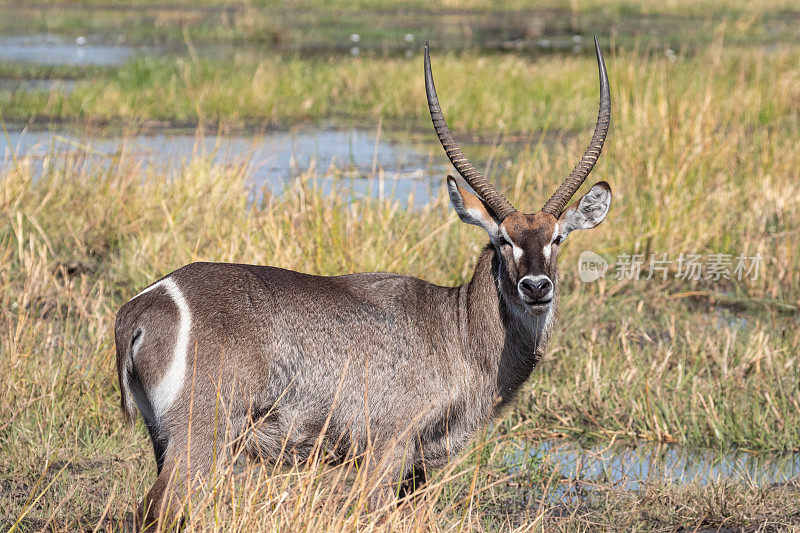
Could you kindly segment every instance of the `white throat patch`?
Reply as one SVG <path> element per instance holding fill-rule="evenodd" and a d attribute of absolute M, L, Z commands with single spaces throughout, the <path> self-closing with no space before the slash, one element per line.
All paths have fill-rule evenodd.
<path fill-rule="evenodd" d="M 526 309 L 516 306 L 512 306 L 512 311 L 524 328 L 525 334 L 535 342 L 536 353 L 540 353 L 542 343 L 546 341 L 554 321 L 554 310 L 555 306 L 551 303 L 546 312 L 541 315 L 536 315 Z"/>

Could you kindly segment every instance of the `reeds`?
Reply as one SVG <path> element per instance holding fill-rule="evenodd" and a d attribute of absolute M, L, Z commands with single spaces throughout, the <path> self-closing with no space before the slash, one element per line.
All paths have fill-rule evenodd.
<path fill-rule="evenodd" d="M 402 504 L 382 525 L 357 510 L 370 488 L 353 461 L 333 468 L 321 463 L 278 470 L 256 463 L 225 467 L 192 501 L 191 527 L 200 530 L 409 530 L 533 529 L 669 525 L 788 524 L 797 517 L 795 485 L 765 488 L 722 482 L 710 486 L 652 486 L 633 494 L 606 486 L 567 506 L 552 504 L 551 491 L 563 481 L 534 461 L 512 472 L 506 458 L 514 442 L 561 436 L 587 441 L 640 440 L 779 453 L 800 448 L 800 398 L 798 313 L 800 198 L 796 193 L 800 156 L 795 145 L 800 133 L 800 66 L 797 50 L 776 50 L 768 55 L 719 45 L 679 63 L 626 52 L 608 60 L 613 81 L 614 120 L 607 146 L 592 178 L 610 181 L 615 195 L 609 219 L 595 231 L 572 234 L 561 250 L 562 302 L 549 359 L 539 366 L 517 404 L 450 468 L 436 474 L 424 497 Z M 250 203 L 247 165 L 221 165 L 200 154 L 169 174 L 144 165 L 122 147 L 119 154 L 99 160 L 80 149 L 65 158 L 52 151 L 40 162 L 16 153 L 0 175 L 0 469 L 0 528 L 22 530 L 117 527 L 152 482 L 154 468 L 144 430 L 128 431 L 119 415 L 112 335 L 113 316 L 120 305 L 151 281 L 189 261 L 206 260 L 270 264 L 318 274 L 390 270 L 448 285 L 465 281 L 486 236 L 458 222 L 441 197 L 419 211 L 399 201 L 322 195 L 309 174 L 291 182 L 281 196 L 264 191 L 262 200 Z M 492 128 L 510 116 L 514 127 L 537 125 L 542 113 L 527 108 L 543 99 L 554 113 L 550 123 L 588 131 L 595 98 L 589 59 L 530 62 L 517 58 L 484 59 L 444 57 L 437 65 L 437 81 L 449 87 L 448 112 L 458 126 Z M 579 254 L 588 248 L 613 259 L 623 253 L 761 255 L 765 263 L 758 278 L 687 281 L 677 277 L 674 263 L 663 278 L 580 282 L 575 267 Z M 552 143 L 533 146 L 492 175 L 521 209 L 536 210 L 582 152 L 585 136 L 555 135 Z M 424 112 L 416 65 L 398 61 L 389 71 L 397 92 L 386 96 L 370 62 L 329 68 L 328 77 L 360 96 L 365 116 L 380 115 L 396 104 L 397 114 Z M 455 72 L 466 62 L 476 63 L 491 91 L 509 91 L 508 107 L 495 109 L 474 86 L 459 88 Z M 303 67 L 287 65 L 278 78 L 300 75 Z M 522 68 L 512 87 L 503 74 Z M 521 80 L 545 76 L 528 91 Z M 109 92 L 107 110 L 123 102 Z M 253 73 L 232 84 L 252 84 Z M 568 81 L 548 88 L 559 76 Z"/>

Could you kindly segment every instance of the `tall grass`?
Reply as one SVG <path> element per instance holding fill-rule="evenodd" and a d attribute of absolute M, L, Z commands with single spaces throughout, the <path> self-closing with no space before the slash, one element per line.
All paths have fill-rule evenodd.
<path fill-rule="evenodd" d="M 14 20 L 0 20 L 0 28 L 13 31 L 28 30 L 67 32 L 84 31 L 90 34 L 105 33 L 113 29 L 134 37 L 146 37 L 157 42 L 181 40 L 182 28 L 189 28 L 203 40 L 268 42 L 299 32 L 302 25 L 324 31 L 335 27 L 344 32 L 348 27 L 383 37 L 409 24 L 413 30 L 440 30 L 430 22 L 431 14 L 448 16 L 460 21 L 468 17 L 500 17 L 505 24 L 525 25 L 525 18 L 558 18 L 574 29 L 585 27 L 586 21 L 606 27 L 610 20 L 642 16 L 653 17 L 742 18 L 740 31 L 747 30 L 748 22 L 765 16 L 797 13 L 796 3 L 791 0 L 761 0 L 757 2 L 742 0 L 673 0 L 662 2 L 650 0 L 614 0 L 603 2 L 584 0 L 547 0 L 535 3 L 519 0 L 496 2 L 488 0 L 380 0 L 359 0 L 352 2 L 333 0 L 300 3 L 295 0 L 266 1 L 262 0 L 229 0 L 222 2 L 179 0 L 168 2 L 160 0 L 102 0 L 88 4 L 77 3 L 72 0 L 52 0 L 36 4 L 12 3 L 2 7 L 14 13 Z M 367 25 L 367 21 L 384 15 L 379 32 Z M 458 27 L 447 30 L 459 32 Z M 475 26 L 481 28 L 481 20 Z"/>
<path fill-rule="evenodd" d="M 800 402 L 798 300 L 800 257 L 796 236 L 800 221 L 800 197 L 795 193 L 800 156 L 796 149 L 800 111 L 800 63 L 796 50 L 778 50 L 768 54 L 717 47 L 678 63 L 625 52 L 609 59 L 614 113 L 611 136 L 592 178 L 610 181 L 615 195 L 609 219 L 594 231 L 573 233 L 561 251 L 563 302 L 548 360 L 539 366 L 516 406 L 476 441 L 475 450 L 433 479 L 427 497 L 404 504 L 380 524 L 356 509 L 369 488 L 352 463 L 333 469 L 323 464 L 279 470 L 247 464 L 210 481 L 192 504 L 192 527 L 204 530 L 351 530 L 355 529 L 448 530 L 608 526 L 762 525 L 798 516 L 794 486 L 763 488 L 719 481 L 706 488 L 651 485 L 632 495 L 607 486 L 578 502 L 552 503 L 564 481 L 533 459 L 517 470 L 507 467 L 512 444 L 560 435 L 601 442 L 624 439 L 776 452 L 800 449 Z M 19 154 L 4 166 L 0 180 L 0 392 L 0 527 L 23 530 L 116 527 L 153 480 L 154 468 L 143 428 L 130 432 L 119 417 L 112 337 L 113 317 L 119 306 L 152 280 L 189 261 L 206 260 L 271 264 L 318 274 L 386 270 L 419 276 L 438 284 L 466 281 L 485 237 L 478 229 L 459 224 L 442 197 L 418 211 L 400 201 L 322 195 L 308 175 L 291 183 L 281 196 L 265 192 L 262 201 L 248 202 L 248 167 L 219 165 L 200 154 L 172 174 L 144 165 L 122 147 L 121 154 L 99 162 L 80 150 L 67 158 L 53 151 L 40 162 Z M 481 59 L 444 57 L 435 66 L 450 117 L 458 127 L 497 128 L 502 120 L 521 128 L 541 121 L 541 99 L 554 111 L 551 123 L 585 130 L 594 110 L 595 72 L 587 58 L 532 63 L 518 58 Z M 764 265 L 758 279 L 687 282 L 668 275 L 668 279 L 579 281 L 574 264 L 586 248 L 614 257 L 622 253 L 763 255 Z M 564 135 L 549 145 L 535 145 L 492 176 L 520 209 L 536 210 L 579 156 L 587 139 Z M 423 95 L 415 82 L 418 64 L 392 63 L 387 80 L 375 81 L 379 66 L 366 61 L 326 67 L 341 86 L 361 96 L 366 115 L 389 113 L 392 105 L 421 116 Z M 468 64 L 498 82 L 481 88 L 458 84 L 458 69 Z M 281 84 L 303 73 L 303 66 L 290 64 L 276 74 Z M 254 73 L 240 78 L 230 71 L 232 87 L 253 83 Z M 98 108 L 122 102 L 112 90 Z M 379 89 L 392 81 L 398 85 L 387 97 Z M 508 88 L 504 107 L 491 102 Z M 195 94 L 213 92 L 207 79 Z"/>
<path fill-rule="evenodd" d="M 229 60 L 197 59 L 145 56 L 115 69 L 91 69 L 91 78 L 78 82 L 73 92 L 0 90 L 0 102 L 5 120 L 48 122 L 81 120 L 97 124 L 129 124 L 153 120 L 182 125 L 204 124 L 256 128 L 294 124 L 298 121 L 340 117 L 355 123 L 376 123 L 380 119 L 429 126 L 420 58 L 346 58 L 335 61 L 323 58 L 267 57 L 260 53 L 239 53 Z M 713 47 L 685 56 L 663 56 L 663 50 L 647 49 L 606 53 L 615 104 L 615 124 L 636 124 L 655 141 L 669 134 L 676 120 L 694 117 L 695 111 L 712 115 L 690 134 L 711 140 L 725 131 L 708 129 L 712 126 L 725 129 L 731 124 L 750 129 L 773 128 L 790 133 L 797 130 L 796 101 L 799 52 L 795 48 L 779 46 L 768 54 L 761 49 L 729 48 L 719 39 Z M 449 121 L 454 129 L 514 133 L 543 130 L 572 133 L 585 130 L 594 118 L 597 96 L 596 64 L 593 56 L 560 55 L 537 58 L 514 55 L 486 57 L 472 52 L 456 55 L 432 50 L 433 69 Z M 0 66 L 0 75 L 15 77 L 26 75 L 19 65 Z M 40 76 L 41 66 L 28 73 Z M 663 145 L 653 144 L 646 149 L 660 149 Z"/>

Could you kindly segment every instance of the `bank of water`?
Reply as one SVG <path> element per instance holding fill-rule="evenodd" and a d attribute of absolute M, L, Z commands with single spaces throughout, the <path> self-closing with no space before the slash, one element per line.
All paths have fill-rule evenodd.
<path fill-rule="evenodd" d="M 725 452 L 714 450 L 693 448 L 672 444 L 630 443 L 604 444 L 586 448 L 574 440 L 543 440 L 532 446 L 520 443 L 506 459 L 513 472 L 530 466 L 552 474 L 555 484 L 554 496 L 559 496 L 569 487 L 576 484 L 591 488 L 592 484 L 610 485 L 619 490 L 636 491 L 651 483 L 694 484 L 704 486 L 713 483 L 727 481 L 749 485 L 772 486 L 800 480 L 800 453 L 758 454 L 742 450 Z"/>
<path fill-rule="evenodd" d="M 6 35 L 0 36 L 0 62 L 37 64 L 44 65 L 63 65 L 84 66 L 88 65 L 109 66 L 115 66 L 123 64 L 136 54 L 154 53 L 158 51 L 157 47 L 114 45 L 108 45 L 103 38 L 96 36 L 80 36 L 73 38 L 55 34 L 30 34 L 28 35 Z"/>
<path fill-rule="evenodd" d="M 326 193 L 332 193 L 335 187 L 357 196 L 390 197 L 405 203 L 411 198 L 416 206 L 426 205 L 439 193 L 444 175 L 453 172 L 437 145 L 389 139 L 377 129 L 308 128 L 286 131 L 277 131 L 256 135 L 202 136 L 187 132 L 167 132 L 151 134 L 89 136 L 56 130 L 36 131 L 11 128 L 0 142 L 3 165 L 13 164 L 14 160 L 27 160 L 37 172 L 41 172 L 46 158 L 51 162 L 77 155 L 96 160 L 97 164 L 107 164 L 122 153 L 149 169 L 168 175 L 175 175 L 194 157 L 206 157 L 219 165 L 246 165 L 251 185 L 256 194 L 265 187 L 279 195 L 288 183 L 300 175 L 310 175 L 313 182 Z"/>

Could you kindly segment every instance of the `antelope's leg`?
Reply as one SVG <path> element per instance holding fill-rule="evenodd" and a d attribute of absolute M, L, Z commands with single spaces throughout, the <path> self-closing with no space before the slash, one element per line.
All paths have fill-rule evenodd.
<path fill-rule="evenodd" d="M 403 486 L 406 480 L 412 475 L 413 466 L 405 446 L 394 443 L 385 451 L 375 451 L 371 454 L 373 459 L 367 470 L 368 479 L 374 480 L 375 485 L 368 499 L 369 512 L 381 514 L 390 514 L 398 499 L 398 495 L 403 495 Z"/>
<path fill-rule="evenodd" d="M 410 498 L 414 496 L 414 492 L 422 487 L 426 483 L 427 479 L 426 472 L 424 467 L 414 466 L 407 472 L 404 480 L 400 487 L 400 498 Z"/>
<path fill-rule="evenodd" d="M 218 435 L 214 423 L 209 423 L 213 418 L 212 412 L 200 417 L 196 411 L 190 428 L 181 428 L 170 431 L 169 441 L 164 456 L 163 465 L 154 484 L 139 507 L 137 514 L 137 530 L 156 531 L 169 530 L 175 527 L 177 519 L 184 520 L 181 516 L 182 511 L 192 494 L 193 489 L 200 483 L 209 480 L 215 460 L 220 461 L 224 452 L 226 439 Z"/>

